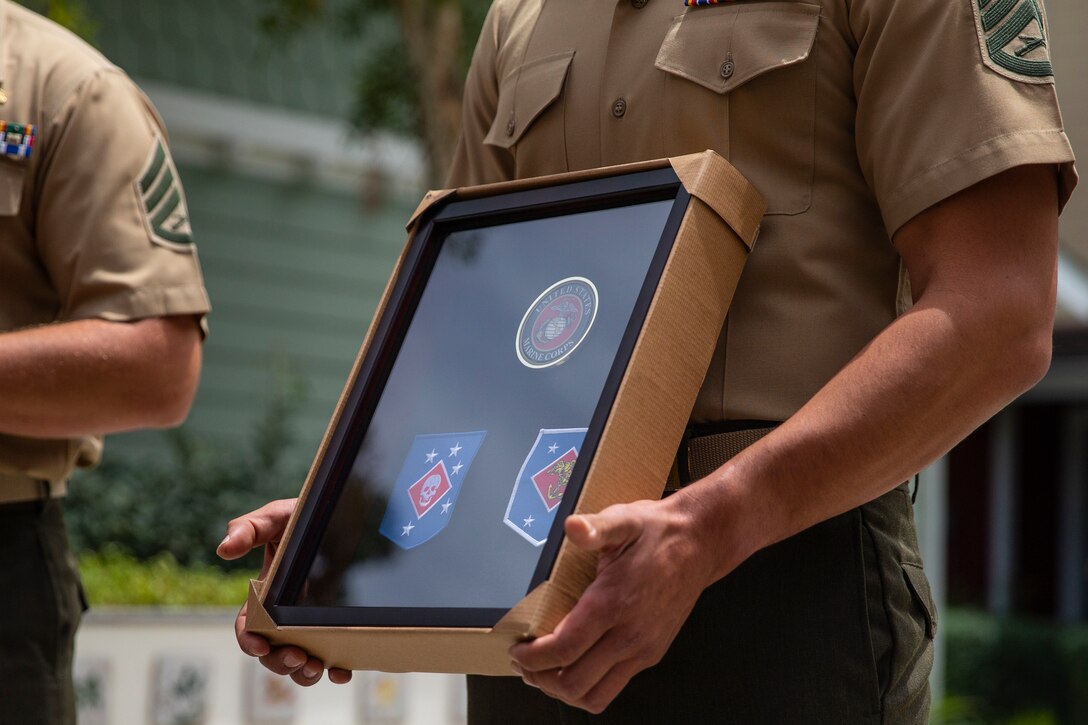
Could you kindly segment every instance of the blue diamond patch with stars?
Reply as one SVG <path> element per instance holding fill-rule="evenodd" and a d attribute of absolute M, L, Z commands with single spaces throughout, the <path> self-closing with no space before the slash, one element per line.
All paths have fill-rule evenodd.
<path fill-rule="evenodd" d="M 555 518 L 556 510 L 561 502 L 574 469 L 587 429 L 542 429 L 519 471 L 504 519 L 505 523 L 523 538 L 538 547 L 544 544 Z"/>
<path fill-rule="evenodd" d="M 486 431 L 419 435 L 414 438 L 397 479 L 379 529 L 380 533 L 401 548 L 410 549 L 425 543 L 444 530 L 452 519 L 457 498 L 470 467 L 486 436 Z"/>

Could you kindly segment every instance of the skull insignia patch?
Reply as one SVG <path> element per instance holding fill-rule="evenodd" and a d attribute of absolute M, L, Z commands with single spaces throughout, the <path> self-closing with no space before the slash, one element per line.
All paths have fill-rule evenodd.
<path fill-rule="evenodd" d="M 484 440 L 487 431 L 426 435 L 419 435 L 414 438 L 390 496 L 389 503 L 379 528 L 381 534 L 401 548 L 410 549 L 428 541 L 446 528 L 453 516 L 456 501 L 471 464 Z"/>

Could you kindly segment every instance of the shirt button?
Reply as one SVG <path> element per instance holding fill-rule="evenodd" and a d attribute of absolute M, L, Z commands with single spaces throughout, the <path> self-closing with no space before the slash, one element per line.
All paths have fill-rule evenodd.
<path fill-rule="evenodd" d="M 627 103 L 625 99 L 619 98 L 613 103 L 612 110 L 613 117 L 621 118 L 625 115 L 627 108 Z"/>
<path fill-rule="evenodd" d="M 511 138 L 514 135 L 516 128 L 515 122 L 512 119 L 508 124 L 506 128 L 506 135 Z"/>
<path fill-rule="evenodd" d="M 641 9 L 648 4 L 649 0 L 630 0 L 631 6 L 636 9 Z"/>
<path fill-rule="evenodd" d="M 728 79 L 732 77 L 735 71 L 735 65 L 733 61 L 725 61 L 720 68 L 720 74 L 723 78 Z"/>

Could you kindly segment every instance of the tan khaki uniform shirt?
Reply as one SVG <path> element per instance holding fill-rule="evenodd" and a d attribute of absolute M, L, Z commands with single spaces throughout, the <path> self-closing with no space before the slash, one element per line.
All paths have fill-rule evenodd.
<path fill-rule="evenodd" d="M 695 420 L 747 419 L 782 420 L 791 415 L 900 312 L 901 264 L 889 237 L 904 223 L 938 201 L 1013 166 L 1036 163 L 1061 164 L 1061 204 L 1077 182 L 1056 99 L 1041 0 L 814 0 L 810 2 L 747 0 L 687 9 L 680 0 L 496 0 L 483 29 L 466 89 L 465 125 L 450 182 L 457 186 L 583 169 L 713 149 L 727 158 L 761 189 L 769 204 L 761 234 L 740 283 L 721 341 L 693 414 Z"/>
<path fill-rule="evenodd" d="M 7 101 L 0 105 L 0 121 L 34 128 L 33 150 L 28 160 L 11 153 L 0 155 L 0 332 L 89 318 L 123 321 L 177 314 L 201 315 L 210 309 L 192 240 L 182 187 L 165 144 L 165 128 L 148 101 L 124 73 L 75 36 L 28 10 L 0 0 L 0 79 Z M 93 466 L 101 452 L 101 439 L 49 440 L 0 435 L 0 475 L 22 475 L 55 481 L 64 480 L 75 466 Z M 19 134 L 7 133 L 7 142 L 19 142 Z"/>

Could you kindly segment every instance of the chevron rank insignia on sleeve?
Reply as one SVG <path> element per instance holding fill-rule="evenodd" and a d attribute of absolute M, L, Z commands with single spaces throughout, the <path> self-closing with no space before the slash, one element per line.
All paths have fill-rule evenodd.
<path fill-rule="evenodd" d="M 189 251 L 194 240 L 184 193 L 176 168 L 170 155 L 161 139 L 156 139 L 145 165 L 136 181 L 136 188 L 139 206 L 152 241 L 158 244 L 181 251 Z"/>
<path fill-rule="evenodd" d="M 992 70 L 1016 81 L 1041 84 L 1053 82 L 1053 70 L 1049 55 L 1047 26 L 1042 0 L 968 0 L 973 6 L 984 63 Z"/>

